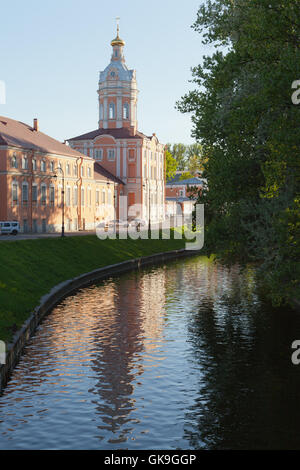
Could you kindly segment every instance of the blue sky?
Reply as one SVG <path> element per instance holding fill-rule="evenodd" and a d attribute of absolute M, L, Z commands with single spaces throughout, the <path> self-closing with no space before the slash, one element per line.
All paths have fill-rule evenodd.
<path fill-rule="evenodd" d="M 136 69 L 139 93 L 138 112 L 139 130 L 147 134 L 155 132 L 162 143 L 177 142 L 192 143 L 190 116 L 180 114 L 174 107 L 177 100 L 193 86 L 189 81 L 191 77 L 190 68 L 202 62 L 202 56 L 208 52 L 201 43 L 201 38 L 190 26 L 195 20 L 201 0 L 153 0 L 149 2 L 142 0 L 116 0 L 112 2 L 100 0 L 46 0 L 42 1 L 32 0 L 11 0 L 1 4 L 0 51 L 0 79 L 6 82 L 6 105 L 0 104 L 0 114 L 31 124 L 33 117 L 39 117 L 40 130 L 62 141 L 66 139 L 97 128 L 98 112 L 97 94 L 98 74 L 109 63 L 111 54 L 110 42 L 116 34 L 116 16 L 120 17 L 120 35 L 126 42 L 124 53 L 128 67 Z"/>

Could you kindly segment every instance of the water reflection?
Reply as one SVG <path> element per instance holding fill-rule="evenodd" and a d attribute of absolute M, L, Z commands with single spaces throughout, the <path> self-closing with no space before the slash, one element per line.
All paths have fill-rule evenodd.
<path fill-rule="evenodd" d="M 267 448 L 300 448 L 296 424 L 299 418 L 297 405 L 300 371 L 290 363 L 290 345 L 300 334 L 299 316 L 288 310 L 269 310 L 257 296 L 251 272 L 240 274 L 236 267 L 229 270 L 201 258 L 194 258 L 154 269 L 126 275 L 80 291 L 63 302 L 45 320 L 26 348 L 26 352 L 0 400 L 0 448 L 87 449 L 155 449 L 182 448 L 186 449 Z"/>

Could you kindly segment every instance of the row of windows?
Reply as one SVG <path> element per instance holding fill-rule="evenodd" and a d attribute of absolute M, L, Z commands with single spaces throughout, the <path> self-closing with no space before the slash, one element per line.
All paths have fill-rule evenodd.
<path fill-rule="evenodd" d="M 104 156 L 103 149 L 100 149 L 96 148 L 94 149 L 90 149 L 89 154 L 89 156 L 94 158 L 95 160 L 102 161 Z M 107 152 L 107 160 L 110 161 L 114 161 L 115 159 L 115 150 L 113 149 L 108 149 Z M 128 160 L 130 161 L 134 161 L 135 159 L 135 149 L 129 149 L 128 154 Z M 88 155 L 88 149 L 84 147 L 83 152 L 86 155 Z"/>
<path fill-rule="evenodd" d="M 158 178 L 163 179 L 163 170 L 162 168 L 158 169 L 157 167 L 151 166 L 150 168 L 150 172 L 149 176 L 148 176 L 147 165 L 146 163 L 144 166 L 144 177 L 150 177 L 150 179 L 156 179 Z"/>
<path fill-rule="evenodd" d="M 32 229 L 33 233 L 37 233 L 39 232 L 46 233 L 49 228 L 50 227 L 52 232 L 53 230 L 53 226 L 49 226 L 48 223 L 47 219 L 44 218 L 40 220 L 40 219 L 33 218 L 32 221 Z M 67 231 L 73 231 L 71 230 L 77 231 L 78 229 L 78 219 L 76 218 L 72 220 L 67 218 L 65 222 L 65 227 Z M 23 219 L 23 231 L 24 233 L 28 233 L 31 229 L 28 219 Z M 85 220 L 83 217 L 83 225 L 85 225 Z"/>
<path fill-rule="evenodd" d="M 116 119 L 116 106 L 114 102 L 110 102 L 108 106 L 108 115 L 109 119 Z M 123 102 L 122 113 L 122 117 L 124 120 L 128 120 L 129 118 L 129 103 L 125 102 L 124 104 Z M 104 118 L 104 110 L 102 102 L 100 105 L 100 119 L 103 120 Z"/>
<path fill-rule="evenodd" d="M 21 187 L 21 200 L 23 205 L 27 205 L 29 201 L 29 187 L 28 183 L 24 182 Z M 43 183 L 40 188 L 40 201 L 41 205 L 47 205 L 47 186 Z M 13 204 L 18 204 L 19 200 L 18 184 L 13 182 L 12 187 L 12 200 Z M 54 186 L 49 186 L 49 204 L 53 206 L 55 199 L 55 190 Z M 32 202 L 37 204 L 38 200 L 38 186 L 34 184 L 32 187 Z"/>
<path fill-rule="evenodd" d="M 78 168 L 76 163 L 71 168 L 71 163 L 67 162 L 64 170 L 61 162 L 59 162 L 57 168 L 55 166 L 55 162 L 53 161 L 48 162 L 48 166 L 45 159 L 42 159 L 39 164 L 40 172 L 46 172 L 48 167 L 50 172 L 53 173 L 60 169 L 64 171 L 67 176 L 78 176 Z M 86 175 L 88 177 L 92 177 L 92 167 L 88 166 L 85 173 L 85 167 L 82 164 L 81 169 L 81 176 L 83 177 Z M 29 164 L 27 155 L 23 155 L 21 159 L 21 168 L 27 170 L 29 169 Z M 17 169 L 19 165 L 18 159 L 16 155 L 17 154 L 13 154 L 11 161 L 11 167 Z M 32 160 L 32 170 L 34 171 L 38 170 L 38 161 L 35 157 Z"/>
<path fill-rule="evenodd" d="M 32 203 L 36 205 L 38 202 L 38 197 L 40 192 L 40 205 L 47 205 L 47 191 L 48 193 L 48 202 L 50 206 L 55 206 L 55 187 L 50 185 L 48 189 L 44 183 L 38 190 L 38 186 L 34 184 L 32 187 Z M 78 188 L 74 187 L 72 192 L 72 187 L 67 187 L 65 193 L 65 200 L 66 206 L 78 206 Z M 108 204 L 112 204 L 112 195 L 110 190 L 106 193 L 105 189 L 101 191 L 101 202 L 100 199 L 100 190 L 96 188 L 95 197 L 96 205 L 108 203 Z M 91 206 L 92 200 L 92 191 L 89 187 L 88 189 L 81 188 L 81 205 L 84 206 L 86 200 L 89 206 Z M 21 199 L 22 205 L 28 205 L 29 199 L 29 187 L 28 183 L 23 183 L 21 187 Z M 19 204 L 18 184 L 13 182 L 12 187 L 12 199 L 13 205 Z"/>
<path fill-rule="evenodd" d="M 154 152 L 150 151 L 150 160 L 162 163 L 163 161 L 163 155 L 162 153 Z M 147 160 L 147 150 L 144 150 L 144 159 Z"/>

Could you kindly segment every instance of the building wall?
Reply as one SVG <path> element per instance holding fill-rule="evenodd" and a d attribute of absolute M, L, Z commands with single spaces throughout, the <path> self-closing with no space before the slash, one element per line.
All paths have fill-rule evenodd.
<path fill-rule="evenodd" d="M 93 140 L 83 141 L 70 141 L 70 145 L 78 151 L 84 153 L 98 161 L 106 169 L 124 181 L 125 185 L 122 189 L 121 194 L 127 197 L 127 209 L 129 218 L 136 217 L 148 219 L 150 213 L 151 219 L 156 221 L 163 220 L 164 216 L 165 186 L 165 174 L 164 145 L 160 144 L 155 136 L 151 138 L 121 139 L 117 139 L 108 135 L 101 135 Z M 114 151 L 114 159 L 109 158 L 109 151 Z M 132 204 L 139 205 L 133 209 Z M 125 219 L 125 214 L 121 217 Z"/>
<path fill-rule="evenodd" d="M 192 193 L 187 185 L 177 185 L 167 184 L 166 187 L 166 197 L 189 197 Z M 194 185 L 192 186 L 201 189 L 202 185 Z"/>
<path fill-rule="evenodd" d="M 74 157 L 53 155 L 11 148 L 0 149 L 0 220 L 18 220 L 22 231 L 43 232 L 61 231 L 62 222 L 62 196 L 63 183 L 62 172 L 57 168 L 62 168 L 64 175 L 64 215 L 66 231 L 75 231 L 79 229 L 92 230 L 99 221 L 113 218 L 113 183 L 104 178 L 94 177 L 94 161 L 87 157 L 78 158 Z M 112 203 L 110 208 L 104 207 L 103 200 L 107 203 L 109 199 L 109 192 Z"/>

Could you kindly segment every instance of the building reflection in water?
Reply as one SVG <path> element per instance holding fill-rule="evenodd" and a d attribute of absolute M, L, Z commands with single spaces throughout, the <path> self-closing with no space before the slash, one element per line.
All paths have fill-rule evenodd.
<path fill-rule="evenodd" d="M 150 367 L 155 367 L 152 354 L 158 346 L 163 330 L 165 291 L 164 272 L 159 273 L 151 273 L 123 278 L 114 282 L 114 294 L 111 304 L 101 308 L 101 314 L 98 318 L 98 324 L 94 331 L 94 343 L 98 345 L 92 363 L 92 367 L 98 379 L 97 383 L 90 391 L 97 396 L 94 401 L 98 413 L 102 419 L 102 423 L 98 425 L 99 429 L 109 432 L 113 436 L 110 440 L 111 443 L 125 442 L 132 429 L 132 424 L 138 421 L 130 416 L 136 405 L 133 395 L 134 389 L 142 383 L 138 380 L 150 362 Z M 101 303 L 103 293 L 99 291 L 99 302 Z"/>

